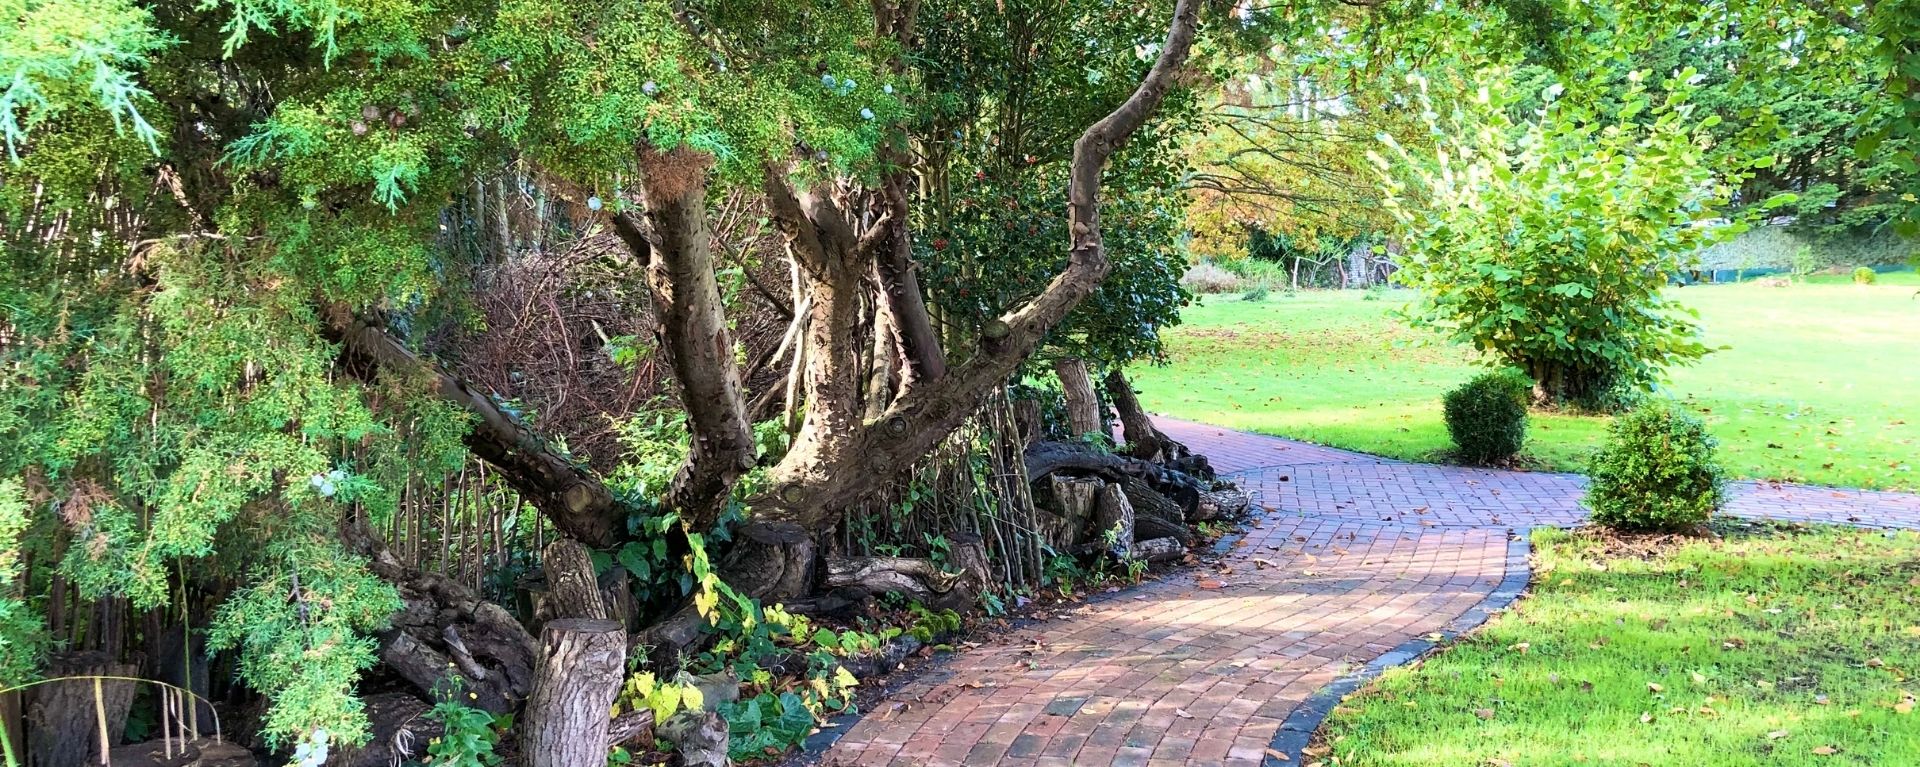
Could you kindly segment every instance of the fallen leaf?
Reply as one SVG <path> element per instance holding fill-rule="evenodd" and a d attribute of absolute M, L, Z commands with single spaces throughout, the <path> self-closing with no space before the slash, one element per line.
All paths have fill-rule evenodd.
<path fill-rule="evenodd" d="M 1530 648 L 1530 643 L 1524 642 L 1520 642 L 1509 647 L 1510 650 L 1514 650 L 1525 654 Z"/>
<path fill-rule="evenodd" d="M 1209 579 L 1201 579 L 1197 581 L 1197 586 L 1202 589 L 1221 589 L 1224 585 L 1221 581 Z"/>
<path fill-rule="evenodd" d="M 1640 723 L 1651 723 L 1654 719 L 1653 715 L 1649 712 L 1643 712 L 1640 718 Z"/>
<path fill-rule="evenodd" d="M 1192 714 L 1182 708 L 1176 708 L 1175 714 L 1181 718 L 1186 719 L 1190 719 L 1194 718 Z"/>
<path fill-rule="evenodd" d="M 1278 761 L 1291 761 L 1291 757 L 1283 752 L 1271 748 L 1267 748 L 1265 751 L 1266 755 Z"/>
<path fill-rule="evenodd" d="M 1660 693 L 1664 691 L 1664 687 L 1657 683 L 1648 682 L 1647 685 L 1648 690 L 1653 693 Z"/>
<path fill-rule="evenodd" d="M 1478 708 L 1480 709 L 1475 709 L 1473 713 L 1479 718 L 1485 720 L 1492 719 L 1495 715 L 1494 710 L 1489 708 Z"/>
<path fill-rule="evenodd" d="M 1765 737 L 1769 740 L 1776 740 L 1788 737 L 1791 733 L 1786 730 L 1775 730 L 1767 733 Z"/>
<path fill-rule="evenodd" d="M 1831 746 L 1826 746 L 1822 745 L 1813 749 L 1810 752 L 1816 755 L 1833 755 L 1838 753 L 1838 749 Z"/>

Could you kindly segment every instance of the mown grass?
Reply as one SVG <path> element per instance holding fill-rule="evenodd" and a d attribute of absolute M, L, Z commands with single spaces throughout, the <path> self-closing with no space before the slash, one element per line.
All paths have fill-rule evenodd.
<path fill-rule="evenodd" d="M 1920 713 L 1913 709 L 1920 661 L 1920 534 L 1858 531 L 1762 529 L 1725 538 L 1637 549 L 1589 532 L 1535 531 L 1537 575 L 1532 594 L 1500 618 L 1419 666 L 1392 670 L 1335 709 L 1311 758 L 1348 767 L 1574 767 L 1654 765 L 1697 767 L 1920 764 Z"/>
<path fill-rule="evenodd" d="M 1920 372 L 1920 275 L 1883 273 L 1877 286 L 1857 286 L 1836 275 L 1782 288 L 1752 283 L 1676 288 L 1680 300 L 1698 311 L 1708 344 L 1725 347 L 1693 366 L 1676 370 L 1660 395 L 1678 398 L 1701 414 L 1721 444 L 1721 461 L 1735 476 L 1873 488 L 1920 489 L 1920 392 L 1913 385 Z M 1471 351 L 1405 327 L 1391 316 L 1410 296 L 1404 291 L 1388 291 L 1376 301 L 1359 291 L 1310 291 L 1253 302 L 1210 296 L 1184 313 L 1184 324 L 1167 333 L 1172 365 L 1134 371 L 1146 407 L 1167 415 L 1407 459 L 1441 459 L 1449 443 L 1441 418 L 1440 395 L 1481 369 Z M 1605 434 L 1606 417 L 1535 413 L 1527 453 L 1542 468 L 1578 471 Z"/>

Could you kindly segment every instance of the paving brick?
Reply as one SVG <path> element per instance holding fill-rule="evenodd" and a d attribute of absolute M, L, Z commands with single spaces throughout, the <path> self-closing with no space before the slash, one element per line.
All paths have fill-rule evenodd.
<path fill-rule="evenodd" d="M 826 764 L 892 764 L 1257 765 L 1285 717 L 1313 693 L 1348 672 L 1468 615 L 1509 575 L 1508 539 L 1534 526 L 1579 524 L 1585 480 L 1576 475 L 1411 464 L 1314 445 L 1161 418 L 1160 429 L 1196 450 L 1253 495 L 1256 511 L 1240 541 L 1221 560 L 1232 572 L 1206 572 L 1221 588 L 1199 588 L 1199 573 L 1176 573 L 1000 636 L 950 659 L 936 677 L 913 681 L 848 730 L 823 758 Z M 1744 517 L 1920 530 L 1920 496 L 1749 482 L 1732 485 L 1727 513 Z"/>

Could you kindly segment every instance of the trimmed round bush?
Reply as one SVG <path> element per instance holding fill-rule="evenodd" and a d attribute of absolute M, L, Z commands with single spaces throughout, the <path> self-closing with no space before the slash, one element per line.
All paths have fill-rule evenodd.
<path fill-rule="evenodd" d="M 1589 471 L 1590 484 L 1586 498 L 1594 522 L 1623 530 L 1669 530 L 1704 523 L 1724 502 L 1724 478 L 1714 458 L 1716 443 L 1700 419 L 1672 404 L 1652 401 L 1616 419 L 1610 427 L 1607 443 L 1594 455 Z"/>
<path fill-rule="evenodd" d="M 1852 281 L 1857 284 L 1866 285 L 1876 284 L 1877 279 L 1877 275 L 1874 269 L 1865 266 L 1861 266 L 1853 270 L 1852 275 Z"/>
<path fill-rule="evenodd" d="M 1533 383 L 1523 374 L 1512 369 L 1480 374 L 1447 394 L 1443 398 L 1445 424 L 1456 447 L 1456 457 L 1466 463 L 1491 463 L 1510 458 L 1518 453 L 1524 444 L 1527 422 L 1527 410 Z"/>

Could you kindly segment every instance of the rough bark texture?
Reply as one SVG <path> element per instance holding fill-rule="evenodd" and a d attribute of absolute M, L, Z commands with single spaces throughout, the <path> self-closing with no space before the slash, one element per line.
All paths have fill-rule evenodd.
<path fill-rule="evenodd" d="M 103 764 L 100 723 L 103 716 L 109 740 L 105 748 L 112 749 L 123 733 L 135 691 L 133 681 L 75 679 L 43 684 L 32 689 L 25 716 L 28 726 L 27 758 L 29 767 L 74 767 Z M 138 665 L 118 663 L 102 652 L 57 653 L 48 663 L 47 676 L 51 678 L 93 676 L 135 677 L 139 674 Z M 96 706 L 96 688 L 103 706 Z"/>
<path fill-rule="evenodd" d="M 541 610 L 553 619 L 580 619 L 609 620 L 611 616 L 596 578 L 588 549 L 575 541 L 563 538 L 550 543 L 543 552 L 542 567 L 546 580 L 547 589 Z"/>
<path fill-rule="evenodd" d="M 1100 480 L 1054 476 L 1049 479 L 1051 494 L 1059 514 L 1049 514 L 1044 523 L 1046 529 L 1041 532 L 1056 551 L 1073 551 L 1080 542 L 1081 533 L 1093 517 L 1099 493 L 1104 483 Z"/>
<path fill-rule="evenodd" d="M 448 689 L 457 675 L 461 689 L 472 695 L 471 704 L 493 713 L 506 713 L 518 707 L 532 690 L 535 663 L 540 651 L 536 641 L 514 617 L 500 606 L 484 600 L 465 585 L 442 575 L 415 570 L 400 563 L 356 515 L 342 520 L 341 539 L 354 551 L 367 558 L 370 570 L 396 587 L 404 606 L 390 618 L 390 629 L 378 633 L 380 660 L 430 698 Z"/>
<path fill-rule="evenodd" d="M 833 589 L 856 588 L 868 594 L 901 593 L 934 609 L 965 609 L 971 607 L 978 594 L 980 584 L 974 583 L 971 574 L 948 573 L 928 559 L 892 557 L 852 557 L 827 559 L 825 586 Z"/>
<path fill-rule="evenodd" d="M 1238 517 L 1245 512 L 1250 505 L 1250 498 L 1245 492 L 1235 489 L 1205 492 L 1188 516 L 1189 520 L 1196 522 Z"/>
<path fill-rule="evenodd" d="M 1196 0 L 1178 0 L 1165 44 L 1145 78 L 1125 102 L 1085 131 L 1075 145 L 1069 183 L 1070 263 L 1037 296 L 980 329 L 982 344 L 966 361 L 939 378 L 920 384 L 899 397 L 881 418 L 812 443 L 802 438 L 770 473 L 767 492 L 748 501 L 764 519 L 791 522 L 811 531 L 828 529 L 852 502 L 868 495 L 900 465 L 918 458 L 948 436 L 976 409 L 982 399 L 1029 357 L 1045 335 L 1100 283 L 1110 268 L 1099 234 L 1098 199 L 1104 163 L 1148 118 L 1172 86 L 1188 55 L 1196 32 L 1200 3 Z M 814 221 L 839 233 L 846 219 L 821 216 Z M 792 215 L 778 213 L 785 203 L 776 199 L 770 206 L 789 227 Z M 769 183 L 769 197 L 779 198 L 784 179 Z M 789 234 L 804 245 L 806 227 L 791 227 Z"/>
<path fill-rule="evenodd" d="M 1095 527 L 1093 531 L 1106 553 L 1116 560 L 1123 561 L 1131 558 L 1135 534 L 1135 515 L 1133 506 L 1120 486 L 1113 484 L 1106 484 L 1101 488 L 1094 518 Z"/>
<path fill-rule="evenodd" d="M 626 654 L 625 628 L 612 620 L 562 619 L 547 623 L 542 632 L 542 648 L 532 696 L 527 702 L 521 740 L 522 753 L 526 767 L 606 767 L 609 712 L 621 684 Z"/>
<path fill-rule="evenodd" d="M 1154 426 L 1150 417 L 1141 406 L 1136 393 L 1122 371 L 1116 367 L 1106 375 L 1103 382 L 1109 399 L 1119 416 L 1126 445 L 1126 454 L 1144 460 L 1159 460 L 1163 445 L 1170 440 Z"/>
<path fill-rule="evenodd" d="M 1135 555 L 1152 562 L 1161 562 L 1182 559 L 1188 552 L 1188 546 L 1175 538 L 1168 538 L 1155 538 L 1142 540 L 1136 543 L 1134 549 Z"/>
<path fill-rule="evenodd" d="M 1071 435 L 1076 438 L 1091 434 L 1109 435 L 1105 419 L 1086 364 L 1078 358 L 1066 357 L 1055 360 L 1053 367 L 1063 390 Z"/>
<path fill-rule="evenodd" d="M 615 233 L 648 265 L 647 275 L 661 329 L 693 437 L 690 451 L 662 499 L 663 506 L 680 511 L 693 530 L 706 530 L 719 515 L 738 476 L 754 466 L 754 449 L 750 427 L 746 420 L 743 389 L 729 336 L 711 248 L 712 235 L 706 219 L 708 174 L 712 158 L 687 148 L 665 153 L 641 150 L 641 168 L 647 229 L 640 231 L 631 216 L 614 216 Z"/>

